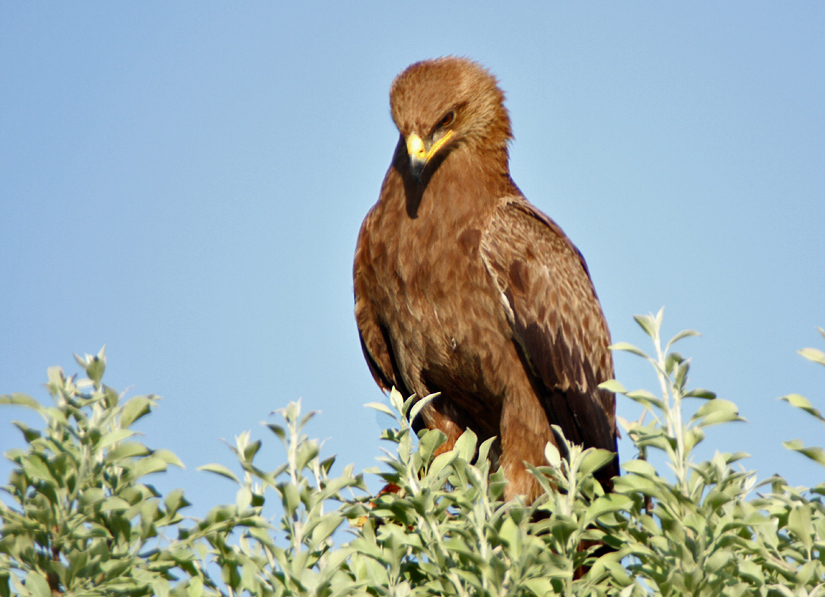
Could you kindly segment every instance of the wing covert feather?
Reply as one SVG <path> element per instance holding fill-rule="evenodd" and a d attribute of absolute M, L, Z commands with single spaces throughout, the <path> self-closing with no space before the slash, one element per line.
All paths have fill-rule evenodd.
<path fill-rule="evenodd" d="M 481 252 L 488 271 L 495 281 L 512 327 L 515 339 L 532 373 L 550 422 L 559 425 L 572 442 L 616 451 L 615 400 L 614 394 L 598 389 L 598 384 L 613 377 L 613 369 L 609 333 L 584 260 L 579 252 L 554 221 L 534 208 L 521 197 L 512 197 L 501 200 L 482 237 Z"/>
<path fill-rule="evenodd" d="M 408 392 L 399 381 L 399 376 L 393 353 L 388 331 L 382 324 L 373 301 L 371 291 L 374 287 L 376 278 L 375 263 L 377 256 L 373 254 L 372 245 L 367 239 L 371 236 L 374 223 L 372 209 L 365 219 L 359 234 L 356 250 L 353 272 L 355 301 L 355 316 L 362 350 L 374 379 L 381 388 L 388 392 L 395 385 L 401 392 Z"/>

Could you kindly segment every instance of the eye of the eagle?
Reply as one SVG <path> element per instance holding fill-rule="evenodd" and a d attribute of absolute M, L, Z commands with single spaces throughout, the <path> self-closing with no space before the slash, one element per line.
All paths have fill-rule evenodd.
<path fill-rule="evenodd" d="M 445 114 L 440 121 L 437 128 L 444 128 L 450 126 L 455 120 L 456 115 L 454 110 L 451 110 Z"/>

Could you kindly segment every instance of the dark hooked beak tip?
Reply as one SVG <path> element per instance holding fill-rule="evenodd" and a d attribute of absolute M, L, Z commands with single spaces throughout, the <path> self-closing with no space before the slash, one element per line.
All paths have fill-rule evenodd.
<path fill-rule="evenodd" d="M 419 160 L 411 157 L 410 160 L 410 171 L 413 177 L 416 182 L 421 183 L 423 177 L 423 173 L 427 162 L 423 160 Z"/>

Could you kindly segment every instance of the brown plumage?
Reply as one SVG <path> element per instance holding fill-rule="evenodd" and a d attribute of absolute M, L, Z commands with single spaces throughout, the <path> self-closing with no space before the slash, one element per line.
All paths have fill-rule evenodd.
<path fill-rule="evenodd" d="M 415 426 L 442 430 L 448 439 L 444 449 L 449 449 L 465 428 L 473 429 L 481 441 L 497 435 L 495 455 L 508 481 L 505 497 L 537 498 L 541 488 L 523 464 L 545 465 L 544 449 L 547 442 L 557 442 L 550 424 L 558 424 L 571 442 L 616 451 L 615 396 L 597 387 L 599 383 L 613 377 L 609 332 L 583 258 L 557 224 L 529 203 L 509 176 L 508 143 L 512 137 L 509 117 L 495 78 L 479 65 L 467 59 L 448 57 L 413 64 L 395 79 L 390 94 L 392 115 L 401 136 L 376 203 L 366 217 L 359 234 L 354 265 L 355 314 L 365 357 L 378 384 L 386 390 L 394 386 L 405 395 L 442 394 L 423 409 Z M 618 472 L 618 457 L 600 471 L 598 477 L 607 489 Z"/>

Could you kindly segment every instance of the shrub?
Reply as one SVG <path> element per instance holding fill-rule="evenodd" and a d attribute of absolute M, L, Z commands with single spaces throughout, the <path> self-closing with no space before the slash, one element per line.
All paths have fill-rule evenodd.
<path fill-rule="evenodd" d="M 688 388 L 689 361 L 671 349 L 676 342 L 695 333 L 686 331 L 661 346 L 661 312 L 636 319 L 653 342 L 653 356 L 623 342 L 614 347 L 648 359 L 656 374 L 659 392 L 627 391 L 615 380 L 605 385 L 643 406 L 643 416 L 624 425 L 639 454 L 625 461 L 613 493 L 605 495 L 592 474 L 610 455 L 568 444 L 565 458 L 548 445 L 548 466 L 533 469 L 547 493 L 533 504 L 502 501 L 504 479 L 486 459 L 490 446 L 466 432 L 450 452 L 433 456 L 444 438 L 438 431 L 425 431 L 416 442 L 409 422 L 422 405 L 393 392 L 389 402 L 369 405 L 393 417 L 395 425 L 381 434 L 393 447 L 382 460 L 383 466 L 365 471 L 392 485 L 395 491 L 369 496 L 362 476 L 348 467 L 333 477 L 334 458 L 322 458 L 319 443 L 304 432 L 314 413 L 302 414 L 299 401 L 279 411 L 285 423 L 266 425 L 286 447 L 287 462 L 270 472 L 254 464 L 261 445 L 242 432 L 233 446 L 241 475 L 219 464 L 202 467 L 203 471 L 227 477 L 238 485 L 236 504 L 214 506 L 203 519 L 184 518 L 182 512 L 189 504 L 180 489 L 161 495 L 144 477 L 181 464 L 171 451 L 151 449 L 136 440 L 132 425 L 157 405 L 156 396 L 124 397 L 102 383 L 106 354 L 78 358 L 87 378 L 66 377 L 60 368 L 50 368 L 48 386 L 55 404 L 48 407 L 21 393 L 0 396 L 0 403 L 28 407 L 44 417 L 42 430 L 16 422 L 28 447 L 6 452 L 15 467 L 5 488 L 10 505 L 0 502 L 0 595 L 364 595 L 825 595 L 825 482 L 808 489 L 791 487 L 778 475 L 762 481 L 740 467 L 745 454 L 718 453 L 708 461 L 693 462 L 693 453 L 708 426 L 741 420 L 735 405 L 705 390 Z M 793 440 L 784 445 L 825 466 L 825 450 Z M 825 424 L 825 418 L 806 398 L 793 394 L 782 398 Z M 661 453 L 672 474 L 661 474 L 647 458 Z M 685 399 L 703 401 L 688 420 L 682 413 Z M 803 357 L 825 366 L 825 353 L 805 348 Z"/>

